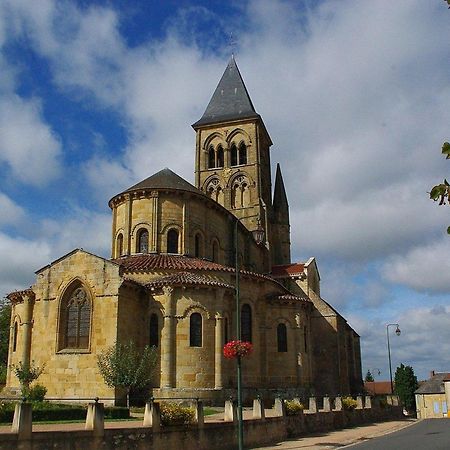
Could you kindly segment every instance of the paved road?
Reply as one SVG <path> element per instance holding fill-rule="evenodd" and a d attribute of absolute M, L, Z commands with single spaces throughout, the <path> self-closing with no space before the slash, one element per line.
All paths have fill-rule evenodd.
<path fill-rule="evenodd" d="M 415 449 L 432 450 L 450 450 L 450 419 L 442 419 L 427 419 L 420 421 L 415 424 L 404 429 L 360 444 L 352 445 L 351 450 L 411 450 Z"/>

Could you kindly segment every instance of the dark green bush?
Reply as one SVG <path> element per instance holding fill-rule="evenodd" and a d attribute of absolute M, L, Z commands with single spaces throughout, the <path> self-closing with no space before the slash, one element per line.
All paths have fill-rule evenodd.
<path fill-rule="evenodd" d="M 32 409 L 32 416 L 33 422 L 46 421 L 84 420 L 86 418 L 87 408 L 82 405 L 59 404 L 47 402 L 34 402 Z M 8 423 L 12 422 L 15 408 L 15 402 L 4 402 L 0 404 L 0 423 Z M 105 419 L 128 419 L 130 416 L 128 408 L 122 407 L 105 407 Z"/>
<path fill-rule="evenodd" d="M 44 386 L 40 384 L 36 384 L 29 388 L 24 388 L 25 397 L 30 401 L 33 402 L 43 402 L 48 389 Z"/>

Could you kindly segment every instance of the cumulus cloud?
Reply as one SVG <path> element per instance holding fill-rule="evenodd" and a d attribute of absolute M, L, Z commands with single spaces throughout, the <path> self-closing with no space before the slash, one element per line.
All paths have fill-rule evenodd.
<path fill-rule="evenodd" d="M 402 362 L 406 365 L 412 365 L 419 379 L 427 379 L 430 370 L 447 371 L 450 364 L 450 333 L 448 325 L 450 321 L 450 307 L 446 305 L 436 305 L 431 307 L 423 307 L 415 309 L 407 309 L 392 316 L 388 322 L 382 321 L 378 319 L 370 321 L 357 316 L 350 316 L 349 320 L 356 328 L 361 336 L 362 350 L 362 355 L 364 363 L 364 370 L 376 368 L 380 369 L 382 373 L 378 379 L 389 380 L 386 327 L 387 323 L 399 323 L 401 330 L 401 334 L 398 338 L 394 333 L 395 327 L 390 327 L 390 338 L 393 373 Z"/>
<path fill-rule="evenodd" d="M 413 248 L 404 255 L 396 255 L 386 261 L 382 268 L 382 273 L 385 278 L 391 282 L 401 284 L 407 286 L 420 292 L 439 293 L 450 293 L 450 278 L 448 275 L 450 272 L 450 240 L 446 235 L 441 240 L 425 245 L 420 245 Z"/>
<path fill-rule="evenodd" d="M 48 263 L 51 252 L 50 245 L 42 241 L 35 241 L 27 239 L 17 238 L 13 238 L 5 234 L 0 232 L 0 254 L 5 255 L 0 261 L 0 297 L 4 297 L 8 293 L 14 290 L 21 290 L 31 285 L 34 281 L 34 271 L 40 267 Z"/>
<path fill-rule="evenodd" d="M 0 212 L 1 210 L 0 219 L 0 226 L 7 225 L 11 225 L 16 224 L 23 220 L 25 216 L 25 212 L 22 207 L 19 206 L 6 195 L 0 192 Z"/>
<path fill-rule="evenodd" d="M 17 96 L 4 97 L 0 98 L 0 161 L 7 164 L 11 170 L 12 176 L 26 184 L 37 185 L 44 185 L 59 175 L 60 171 L 60 161 L 61 145 L 59 139 L 42 117 L 39 101 L 35 100 L 25 100 Z"/>

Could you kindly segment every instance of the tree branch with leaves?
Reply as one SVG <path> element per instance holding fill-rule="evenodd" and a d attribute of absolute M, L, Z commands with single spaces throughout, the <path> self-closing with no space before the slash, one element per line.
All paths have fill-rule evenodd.
<path fill-rule="evenodd" d="M 445 180 L 444 178 L 443 183 L 433 186 L 429 194 L 431 199 L 434 201 L 439 201 L 439 205 L 443 205 L 450 204 L 450 185 L 446 178 Z M 446 159 L 450 159 L 450 142 L 444 142 L 442 149 L 442 154 L 445 155 Z M 447 229 L 447 233 L 450 234 L 450 225 Z"/>

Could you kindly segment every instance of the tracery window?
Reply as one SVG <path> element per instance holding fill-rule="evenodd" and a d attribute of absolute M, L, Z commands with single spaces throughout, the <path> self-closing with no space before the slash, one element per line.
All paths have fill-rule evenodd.
<path fill-rule="evenodd" d="M 224 344 L 228 343 L 229 341 L 229 331 L 228 326 L 229 326 L 228 322 L 228 318 L 226 316 L 224 319 Z"/>
<path fill-rule="evenodd" d="M 147 229 L 143 228 L 138 231 L 137 236 L 137 245 L 136 252 L 139 253 L 148 253 L 149 234 Z"/>
<path fill-rule="evenodd" d="M 208 168 L 214 168 L 215 166 L 215 154 L 214 147 L 212 146 L 210 146 L 208 152 Z"/>
<path fill-rule="evenodd" d="M 214 200 L 219 203 L 223 205 L 223 191 L 218 178 L 213 178 L 208 184 L 206 190 L 207 195 Z"/>
<path fill-rule="evenodd" d="M 217 162 L 216 167 L 221 168 L 224 166 L 224 151 L 222 146 L 220 144 L 217 149 Z"/>
<path fill-rule="evenodd" d="M 285 324 L 281 323 L 277 325 L 277 342 L 278 352 L 287 352 L 287 329 Z"/>
<path fill-rule="evenodd" d="M 91 313 L 91 303 L 89 299 L 88 294 L 84 288 L 80 286 L 72 290 L 70 294 L 62 300 L 60 311 L 60 349 L 66 348 L 71 349 L 89 349 L 89 344 Z"/>
<path fill-rule="evenodd" d="M 239 146 L 239 165 L 242 165 L 247 164 L 247 148 L 244 142 L 241 142 Z"/>
<path fill-rule="evenodd" d="M 234 181 L 232 187 L 232 208 L 239 208 L 248 206 L 250 203 L 250 195 L 249 186 L 246 177 L 243 175 L 239 175 Z"/>
<path fill-rule="evenodd" d="M 168 231 L 167 236 L 167 253 L 178 253 L 179 249 L 179 234 L 177 230 L 172 228 Z"/>
<path fill-rule="evenodd" d="M 242 306 L 241 313 L 241 336 L 243 341 L 253 342 L 252 341 L 252 313 L 251 308 L 249 304 L 245 304 Z"/>
<path fill-rule="evenodd" d="M 118 237 L 117 235 L 116 248 L 116 257 L 120 257 L 123 253 L 123 234 L 121 233 L 119 233 Z"/>
<path fill-rule="evenodd" d="M 149 345 L 152 346 L 158 347 L 159 345 L 159 333 L 158 318 L 157 314 L 153 313 L 150 317 L 150 334 Z"/>
<path fill-rule="evenodd" d="M 202 347 L 202 318 L 201 314 L 197 313 L 192 313 L 190 317 L 190 347 Z"/>

